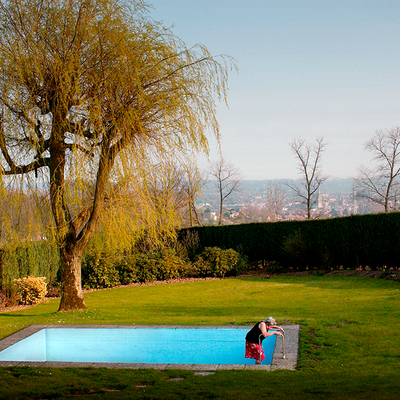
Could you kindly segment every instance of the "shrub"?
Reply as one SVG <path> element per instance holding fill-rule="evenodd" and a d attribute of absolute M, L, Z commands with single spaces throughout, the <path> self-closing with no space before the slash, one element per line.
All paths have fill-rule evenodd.
<path fill-rule="evenodd" d="M 196 276 L 205 277 L 216 277 L 235 276 L 245 267 L 246 261 L 239 253 L 232 249 L 224 250 L 217 247 L 207 247 L 200 255 L 196 257 L 196 260 L 193 265 L 193 269 L 192 273 Z"/>
<path fill-rule="evenodd" d="M 85 288 L 100 288 L 116 286 L 121 284 L 125 285 L 133 283 L 144 283 L 178 278 L 187 276 L 190 268 L 189 264 L 176 255 L 175 250 L 171 249 L 165 249 L 157 252 L 141 253 L 131 254 L 120 257 L 108 257 L 104 254 L 100 255 L 89 255 L 85 257 L 82 263 L 82 279 Z"/>
<path fill-rule="evenodd" d="M 208 277 L 206 276 L 220 277 L 237 275 L 245 266 L 245 260 L 239 253 L 231 249 L 227 250 L 222 250 L 218 248 L 207 248 L 197 259 L 193 266 L 187 261 L 178 256 L 176 249 L 166 248 L 159 251 L 144 253 L 125 254 L 124 256 L 114 256 L 102 254 L 94 254 L 86 255 L 82 262 L 82 280 L 84 288 L 103 288 L 116 286 L 121 284 L 125 285 L 133 283 L 143 283 L 173 279 L 182 278 L 190 276 Z"/>
<path fill-rule="evenodd" d="M 135 256 L 135 263 L 137 274 L 137 281 L 142 283 L 149 282 L 153 282 L 157 280 L 157 273 L 156 260 L 153 253 L 149 253 L 145 254 L 140 253 Z"/>
<path fill-rule="evenodd" d="M 118 271 L 119 279 L 121 285 L 125 285 L 137 282 L 139 282 L 139 273 L 138 268 L 136 264 L 136 259 L 134 255 L 125 256 L 125 257 L 115 265 L 116 270 Z"/>
<path fill-rule="evenodd" d="M 170 249 L 164 249 L 159 253 L 158 260 L 158 273 L 157 280 L 165 280 L 178 278 L 187 276 L 189 269 L 189 264 L 175 254 L 174 250 Z"/>
<path fill-rule="evenodd" d="M 93 254 L 93 253 L 85 256 L 82 261 L 82 280 L 84 288 L 107 288 L 117 286 L 120 284 L 119 274 L 111 258 L 104 254 Z"/>
<path fill-rule="evenodd" d="M 300 230 L 297 230 L 284 239 L 283 246 L 283 250 L 286 256 L 287 264 L 298 270 L 305 269 L 306 265 L 306 244 L 303 236 Z"/>
<path fill-rule="evenodd" d="M 165 249 L 158 252 L 150 252 L 146 254 L 140 254 L 135 255 L 135 268 L 132 269 L 136 275 L 137 282 L 152 282 L 158 280 L 165 280 L 178 278 L 187 276 L 189 269 L 189 264 L 176 255 L 174 250 L 170 249 Z"/>
<path fill-rule="evenodd" d="M 9 299 L 7 295 L 1 291 L 0 292 L 0 310 L 8 306 L 9 306 Z"/>
<path fill-rule="evenodd" d="M 178 240 L 176 242 L 174 246 L 176 255 L 183 259 L 193 261 L 198 253 L 200 248 L 199 241 L 199 237 L 198 232 L 194 231 L 186 230 L 181 230 L 179 234 Z"/>
<path fill-rule="evenodd" d="M 37 304 L 44 300 L 47 293 L 47 285 L 45 281 L 47 279 L 44 277 L 36 277 L 29 276 L 25 278 L 14 279 L 16 293 L 16 297 L 19 304 L 28 305 Z"/>

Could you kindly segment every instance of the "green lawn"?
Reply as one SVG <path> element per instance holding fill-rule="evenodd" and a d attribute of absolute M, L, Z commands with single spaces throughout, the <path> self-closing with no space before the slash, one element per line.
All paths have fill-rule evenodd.
<path fill-rule="evenodd" d="M 241 399 L 273 397 L 277 399 L 398 399 L 400 391 L 400 286 L 398 282 L 369 278 L 329 277 L 301 277 L 287 276 L 268 279 L 254 278 L 242 278 L 114 289 L 92 292 L 85 295 L 88 311 L 57 313 L 58 301 L 52 300 L 30 309 L 0 314 L 0 338 L 4 337 L 28 325 L 35 324 L 130 324 L 235 325 L 251 324 L 269 315 L 273 315 L 279 324 L 294 323 L 301 325 L 300 356 L 297 371 L 220 371 L 208 376 L 195 375 L 192 371 L 117 370 L 93 369 L 0 368 L 0 399 L 97 399 L 131 399 L 183 399 L 187 398 L 214 399 Z M 178 377 L 184 380 L 169 380 Z"/>

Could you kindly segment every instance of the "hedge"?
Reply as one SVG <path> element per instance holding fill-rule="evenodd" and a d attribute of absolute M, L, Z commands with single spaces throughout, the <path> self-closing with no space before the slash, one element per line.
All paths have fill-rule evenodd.
<path fill-rule="evenodd" d="M 400 213 L 359 215 L 329 219 L 294 221 L 285 221 L 270 223 L 256 223 L 236 225 L 196 227 L 180 230 L 179 238 L 183 238 L 188 233 L 198 236 L 201 248 L 216 246 L 225 249 L 232 248 L 245 255 L 251 263 L 277 262 L 285 267 L 297 270 L 312 269 L 333 269 L 341 267 L 351 269 L 368 266 L 373 269 L 384 267 L 398 268 L 400 264 Z"/>
<path fill-rule="evenodd" d="M 3 246 L 0 250 L 0 289 L 8 293 L 13 285 L 15 279 L 24 278 L 29 276 L 42 277 L 46 277 L 47 283 L 50 285 L 56 281 L 60 263 L 59 256 L 59 252 L 54 242 L 45 240 L 30 242 L 24 242 L 20 243 L 16 246 Z"/>

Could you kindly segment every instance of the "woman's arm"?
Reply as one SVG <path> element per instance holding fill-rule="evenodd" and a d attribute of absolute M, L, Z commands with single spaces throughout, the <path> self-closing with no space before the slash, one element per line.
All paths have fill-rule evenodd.
<path fill-rule="evenodd" d="M 259 329 L 260 329 L 264 337 L 268 337 L 274 335 L 280 336 L 281 335 L 281 331 L 280 330 L 272 332 L 268 332 L 267 326 L 264 321 L 259 324 Z M 270 328 L 277 329 L 277 327 L 273 326 L 268 327 Z"/>
<path fill-rule="evenodd" d="M 273 325 L 275 326 L 271 326 L 270 328 L 275 329 L 277 329 L 281 332 L 283 332 L 283 328 L 282 328 L 279 326 Z"/>

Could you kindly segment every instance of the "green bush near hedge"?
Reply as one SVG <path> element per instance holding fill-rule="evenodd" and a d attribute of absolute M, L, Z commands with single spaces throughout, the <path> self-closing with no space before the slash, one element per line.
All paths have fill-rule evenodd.
<path fill-rule="evenodd" d="M 245 258 L 244 258 L 237 252 L 232 249 L 223 250 L 217 247 L 207 247 L 201 254 L 196 257 L 196 260 L 193 265 L 193 275 L 201 277 L 215 277 L 236 276 L 245 268 L 246 264 Z"/>
<path fill-rule="evenodd" d="M 140 253 L 132 255 L 126 260 L 124 260 L 124 265 L 118 265 L 119 272 L 122 277 L 128 277 L 128 279 L 122 279 L 120 283 L 125 284 L 140 282 L 151 282 L 159 280 L 165 280 L 178 278 L 187 276 L 190 268 L 190 265 L 185 261 L 178 257 L 172 249 L 164 249 L 158 252 Z"/>
<path fill-rule="evenodd" d="M 106 253 L 89 253 L 84 256 L 82 260 L 82 284 L 85 289 L 94 288 L 107 288 L 120 285 L 120 280 L 119 273 L 114 262 L 114 257 Z"/>

